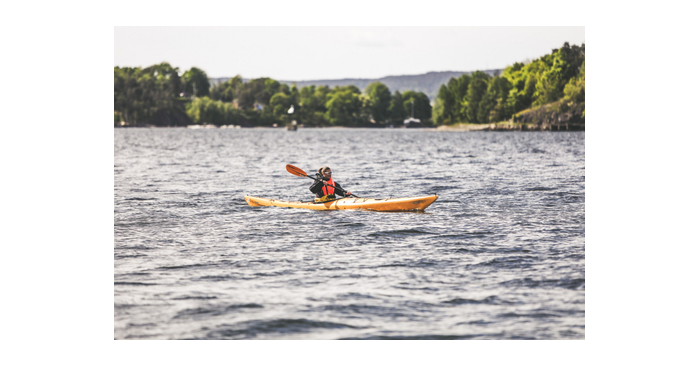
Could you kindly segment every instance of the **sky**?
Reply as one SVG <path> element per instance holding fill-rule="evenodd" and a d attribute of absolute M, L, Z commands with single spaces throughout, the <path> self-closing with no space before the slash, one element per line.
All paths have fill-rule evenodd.
<path fill-rule="evenodd" d="M 201 68 L 212 78 L 240 75 L 245 78 L 269 77 L 278 80 L 307 80 L 357 78 L 379 78 L 392 75 L 412 75 L 435 71 L 470 71 L 503 68 L 514 63 L 538 58 L 567 43 L 580 45 L 585 42 L 585 27 L 366 27 L 163 27 L 130 27 L 114 26 L 114 67 L 145 67 L 165 61 L 183 71 L 193 67 Z"/>

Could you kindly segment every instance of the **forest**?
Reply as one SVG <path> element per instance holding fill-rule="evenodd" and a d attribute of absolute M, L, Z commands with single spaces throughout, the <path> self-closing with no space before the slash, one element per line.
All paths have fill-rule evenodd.
<path fill-rule="evenodd" d="M 369 84 L 363 92 L 353 85 L 332 88 L 310 85 L 299 89 L 294 85 L 290 86 L 269 78 L 257 78 L 244 83 L 240 75 L 217 85 L 211 86 L 204 70 L 193 68 L 181 74 L 178 70 L 166 62 L 146 68 L 114 68 L 114 126 L 176 126 L 192 124 L 233 125 L 248 127 L 282 125 L 294 120 L 306 127 L 344 126 L 349 127 L 375 127 L 399 124 L 412 113 L 427 124 L 431 124 L 432 110 L 429 98 L 424 93 L 411 91 L 389 93 L 389 89 L 381 83 Z"/>
<path fill-rule="evenodd" d="M 505 68 L 501 75 L 493 77 L 479 71 L 456 78 L 451 78 L 447 84 L 441 86 L 436 99 L 433 116 L 436 125 L 449 125 L 457 123 L 486 124 L 510 120 L 518 115 L 535 108 L 550 105 L 558 112 L 566 112 L 572 108 L 582 109 L 585 116 L 585 45 L 578 46 L 565 43 L 562 48 L 553 50 L 551 54 L 546 55 L 526 64 L 517 62 Z"/>
<path fill-rule="evenodd" d="M 381 82 L 370 83 L 363 91 L 353 85 L 330 87 L 326 85 L 307 85 L 300 88 L 268 78 L 259 78 L 246 81 L 239 75 L 224 82 L 212 85 L 205 71 L 195 67 L 183 72 L 167 63 L 163 63 L 144 68 L 114 67 L 114 127 L 143 126 L 232 125 L 247 127 L 284 125 L 294 120 L 305 127 L 377 127 L 402 126 L 404 120 L 412 115 L 426 127 L 460 124 L 483 124 L 517 119 L 523 113 L 545 106 L 557 112 L 582 111 L 580 117 L 585 117 L 585 45 L 578 46 L 565 43 L 562 47 L 533 61 L 525 63 L 516 62 L 494 76 L 478 71 L 451 78 L 448 83 L 441 86 L 434 102 L 423 92 L 391 90 Z"/>

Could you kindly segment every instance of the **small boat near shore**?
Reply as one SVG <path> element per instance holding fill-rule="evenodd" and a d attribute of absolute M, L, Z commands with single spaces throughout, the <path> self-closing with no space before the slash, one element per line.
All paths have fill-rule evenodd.
<path fill-rule="evenodd" d="M 286 201 L 250 196 L 243 197 L 250 206 L 269 206 L 293 208 L 302 208 L 316 210 L 360 210 L 390 212 L 403 211 L 422 211 L 438 199 L 438 195 L 431 196 L 398 198 L 377 199 L 369 198 L 343 198 L 326 202 L 316 202 Z"/>

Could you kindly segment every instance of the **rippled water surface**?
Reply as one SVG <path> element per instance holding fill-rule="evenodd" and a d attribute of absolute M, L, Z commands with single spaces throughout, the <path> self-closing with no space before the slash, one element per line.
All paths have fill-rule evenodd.
<path fill-rule="evenodd" d="M 294 132 L 278 129 L 114 129 L 114 339 L 585 339 L 585 132 L 451 132 L 430 130 L 304 129 Z M 390 213 L 355 211 L 327 211 L 247 206 L 244 195 L 293 200 L 311 200 L 310 179 L 293 176 L 284 170 L 287 163 L 311 172 L 326 164 L 334 170 L 334 179 L 360 197 L 405 197 L 438 194 L 440 198 L 423 213 Z"/>

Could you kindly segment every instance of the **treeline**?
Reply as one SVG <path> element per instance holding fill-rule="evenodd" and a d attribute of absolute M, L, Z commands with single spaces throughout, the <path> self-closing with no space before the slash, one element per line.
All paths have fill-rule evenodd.
<path fill-rule="evenodd" d="M 134 126 L 153 125 L 164 126 L 198 124 L 261 126 L 283 125 L 293 120 L 308 127 L 340 126 L 359 127 L 379 127 L 403 124 L 403 120 L 412 115 L 426 126 L 462 123 L 490 123 L 516 119 L 525 112 L 541 106 L 559 112 L 585 115 L 585 45 L 578 46 L 565 43 L 562 47 L 530 63 L 516 63 L 504 69 L 501 74 L 490 75 L 481 71 L 450 78 L 448 82 L 440 87 L 433 108 L 427 95 L 422 92 L 409 91 L 392 93 L 383 82 L 372 82 L 363 91 L 353 85 L 333 87 L 310 85 L 299 88 L 268 78 L 259 78 L 244 82 L 240 75 L 216 85 L 211 85 L 205 71 L 193 67 L 183 73 L 166 62 L 145 68 L 114 68 L 114 126 Z"/>
<path fill-rule="evenodd" d="M 451 78 L 447 84 L 441 86 L 436 99 L 433 117 L 437 125 L 448 125 L 458 123 L 491 123 L 509 120 L 519 113 L 532 108 L 554 103 L 558 112 L 565 112 L 576 106 L 578 111 L 582 105 L 585 113 L 585 44 L 570 46 L 568 42 L 558 49 L 554 49 L 552 53 L 526 64 L 517 62 L 503 70 L 503 74 L 492 77 L 479 71 L 456 78 Z"/>
<path fill-rule="evenodd" d="M 151 122 L 160 115 L 173 116 L 182 119 L 187 105 L 190 100 L 184 96 L 188 94 L 205 95 L 209 93 L 209 84 L 206 74 L 197 68 L 192 68 L 180 76 L 179 70 L 166 63 L 162 63 L 145 68 L 114 68 L 114 109 L 115 125 L 125 122 L 129 125 L 143 125 Z"/>
<path fill-rule="evenodd" d="M 166 63 L 145 68 L 114 68 L 115 86 L 114 96 L 115 126 L 172 125 L 201 124 L 255 126 L 267 126 L 287 124 L 293 120 L 308 127 L 338 126 L 361 127 L 378 127 L 403 124 L 403 120 L 412 115 L 421 120 L 424 125 L 431 125 L 432 109 L 429 98 L 425 93 L 411 91 L 391 93 L 388 87 L 379 81 L 371 84 L 362 91 L 354 85 L 333 88 L 311 85 L 299 88 L 285 84 L 269 78 L 259 78 L 244 82 L 240 75 L 217 85 L 210 85 L 206 73 L 194 67 L 180 75 L 179 70 Z"/>

